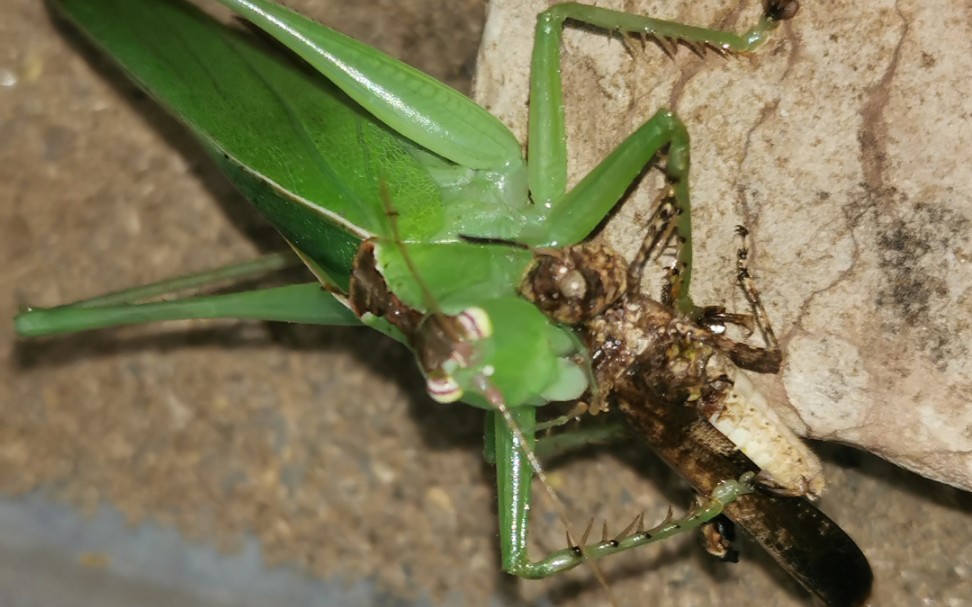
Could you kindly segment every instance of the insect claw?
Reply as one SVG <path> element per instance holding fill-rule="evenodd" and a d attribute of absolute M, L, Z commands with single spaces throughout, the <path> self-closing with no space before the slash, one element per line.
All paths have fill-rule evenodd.
<path fill-rule="evenodd" d="M 703 538 L 705 549 L 709 554 L 724 562 L 736 563 L 739 559 L 739 552 L 733 548 L 733 542 L 735 538 L 735 529 L 732 521 L 723 515 L 719 515 L 701 526 L 701 531 Z"/>
<path fill-rule="evenodd" d="M 642 533 L 645 531 L 644 522 L 644 512 L 638 514 L 636 518 L 637 524 L 637 533 Z"/>
<path fill-rule="evenodd" d="M 602 536 L 601 543 L 605 543 L 608 542 L 608 531 L 607 524 L 606 520 L 605 520 L 602 525 Z"/>
<path fill-rule="evenodd" d="M 774 21 L 780 21 L 792 19 L 797 13 L 800 6 L 798 0 L 764 0 L 764 14 L 770 19 Z"/>

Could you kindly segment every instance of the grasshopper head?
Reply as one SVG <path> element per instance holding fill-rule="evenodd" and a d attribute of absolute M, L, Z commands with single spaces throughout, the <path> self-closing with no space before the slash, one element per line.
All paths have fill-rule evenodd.
<path fill-rule="evenodd" d="M 536 252 L 534 262 L 520 286 L 521 294 L 546 314 L 558 322 L 570 325 L 575 325 L 599 315 L 618 300 L 626 290 L 627 262 L 621 255 L 609 247 L 595 243 L 586 243 L 561 249 L 541 249 Z"/>

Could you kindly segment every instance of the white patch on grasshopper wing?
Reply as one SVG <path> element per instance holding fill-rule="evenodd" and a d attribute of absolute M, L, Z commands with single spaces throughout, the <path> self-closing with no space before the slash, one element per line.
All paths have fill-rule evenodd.
<path fill-rule="evenodd" d="M 728 392 L 722 410 L 713 414 L 708 421 L 728 438 L 761 469 L 766 481 L 786 494 L 806 495 L 811 498 L 817 498 L 823 490 L 825 484 L 821 462 L 805 443 L 788 428 L 744 373 L 736 372 L 733 386 Z"/>

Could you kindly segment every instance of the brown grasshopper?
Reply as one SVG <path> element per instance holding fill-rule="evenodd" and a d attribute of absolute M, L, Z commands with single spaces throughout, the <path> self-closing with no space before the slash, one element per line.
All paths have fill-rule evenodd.
<path fill-rule="evenodd" d="M 696 307 L 687 295 L 691 265 L 689 209 L 679 207 L 672 189 L 660 202 L 635 260 L 631 264 L 609 247 L 594 243 L 536 252 L 536 261 L 521 285 L 522 294 L 557 321 L 579 328 L 590 352 L 594 384 L 588 408 L 595 412 L 618 408 L 635 431 L 700 494 L 708 495 L 719 482 L 755 472 L 756 490 L 726 505 L 725 515 L 751 534 L 791 575 L 829 606 L 859 606 L 869 595 L 873 576 L 866 558 L 850 537 L 835 523 L 810 503 L 824 488 L 823 470 L 817 456 L 783 423 L 742 370 L 773 374 L 780 370 L 782 354 L 748 270 L 749 249 L 745 227 L 736 229 L 744 242 L 737 253 L 737 281 L 752 308 L 752 314 L 730 314 L 721 307 Z M 668 272 L 658 301 L 641 290 L 644 265 L 674 241 L 675 259 Z M 725 324 L 740 325 L 752 333 L 754 323 L 764 337 L 766 347 L 757 347 L 728 338 Z M 731 552 L 724 533 L 710 526 L 707 538 L 711 552 L 727 557 Z"/>

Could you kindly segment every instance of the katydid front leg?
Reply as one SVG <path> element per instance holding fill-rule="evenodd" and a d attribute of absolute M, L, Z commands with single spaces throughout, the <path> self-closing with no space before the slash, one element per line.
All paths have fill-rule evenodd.
<path fill-rule="evenodd" d="M 716 48 L 722 52 L 751 52 L 763 44 L 780 20 L 794 16 L 797 2 L 775 1 L 766 3 L 764 15 L 753 29 L 743 35 L 697 28 L 575 3 L 556 5 L 538 16 L 532 61 L 528 175 L 532 200 L 544 215 L 542 224 L 524 232 L 520 239 L 529 244 L 556 248 L 583 241 L 616 205 L 639 174 L 659 152 L 667 151 L 666 173 L 675 207 L 674 231 L 679 242 L 691 243 L 689 183 L 689 137 L 683 123 L 670 111 L 663 108 L 625 140 L 568 193 L 566 189 L 566 134 L 560 66 L 560 43 L 564 22 L 569 19 L 611 31 L 654 36 L 666 41 L 679 41 Z M 728 479 L 724 493 L 714 491 L 710 502 L 680 521 L 658 529 L 555 553 L 538 562 L 530 562 L 526 552 L 527 520 L 530 498 L 530 471 L 507 429 L 498 424 L 487 430 L 487 440 L 493 436 L 497 468 L 503 569 L 524 577 L 544 577 L 573 567 L 586 560 L 625 550 L 701 525 L 721 512 L 722 506 L 747 490 L 746 485 Z M 675 302 L 680 311 L 695 309 L 688 295 L 691 264 L 691 246 L 686 246 L 677 260 L 682 288 Z M 517 411 L 519 425 L 532 437 L 536 414 L 531 410 Z"/>
<path fill-rule="evenodd" d="M 766 0 L 763 15 L 754 27 L 743 35 L 696 27 L 575 3 L 558 4 L 540 14 L 537 22 L 531 68 L 529 131 L 529 191 L 535 204 L 550 210 L 544 235 L 535 244 L 561 246 L 585 239 L 612 209 L 636 177 L 659 151 L 668 149 L 667 175 L 675 185 L 675 194 L 681 205 L 688 205 L 688 136 L 681 121 L 669 110 L 661 109 L 584 178 L 571 192 L 566 193 L 566 134 L 560 64 L 560 47 L 564 22 L 570 20 L 615 32 L 653 37 L 666 42 L 683 42 L 696 48 L 712 48 L 721 53 L 750 53 L 762 46 L 780 21 L 794 16 L 799 5 L 795 0 Z M 687 227 L 680 226 L 680 235 L 689 236 Z"/>
<path fill-rule="evenodd" d="M 527 538 L 530 494 L 533 472 L 525 454 L 509 431 L 509 426 L 498 414 L 492 413 L 487 416 L 487 424 L 494 424 L 492 431 L 487 430 L 487 440 L 494 439 L 499 505 L 500 541 L 503 569 L 511 574 L 530 579 L 544 578 L 569 570 L 591 559 L 599 558 L 666 539 L 683 532 L 698 528 L 721 513 L 726 505 L 752 490 L 753 475 L 748 475 L 736 480 L 728 480 L 715 488 L 709 497 L 680 519 L 667 519 L 654 528 L 644 530 L 640 516 L 626 529 L 614 537 L 587 544 L 587 534 L 576 540 L 580 543 L 549 554 L 539 561 L 530 561 L 527 551 Z M 531 450 L 535 444 L 536 411 L 532 406 L 510 410 L 515 421 L 526 438 Z"/>

